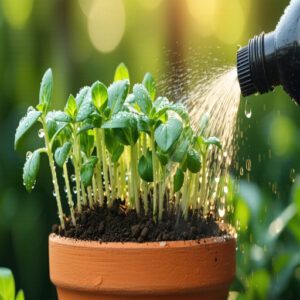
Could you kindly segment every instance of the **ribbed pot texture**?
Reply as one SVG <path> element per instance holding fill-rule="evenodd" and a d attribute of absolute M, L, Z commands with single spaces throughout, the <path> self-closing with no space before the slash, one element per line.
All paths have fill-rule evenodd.
<path fill-rule="evenodd" d="M 226 237 L 209 238 L 196 241 L 155 242 L 147 243 L 105 243 L 82 241 L 65 238 L 52 234 L 49 238 L 49 251 L 50 277 L 57 289 L 59 300 L 126 300 L 130 299 L 157 300 L 161 299 L 166 300 L 192 300 L 196 299 L 211 300 L 227 299 L 229 288 L 235 274 L 235 256 L 236 242 L 234 238 Z"/>

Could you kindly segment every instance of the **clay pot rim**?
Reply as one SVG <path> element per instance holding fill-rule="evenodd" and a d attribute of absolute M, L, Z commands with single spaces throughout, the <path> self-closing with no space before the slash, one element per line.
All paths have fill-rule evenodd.
<path fill-rule="evenodd" d="M 144 249 L 169 248 L 183 248 L 196 246 L 203 245 L 211 245 L 216 244 L 225 243 L 232 240 L 237 240 L 234 236 L 229 234 L 220 236 L 213 237 L 203 238 L 196 240 L 167 241 L 149 242 L 145 242 L 141 243 L 137 242 L 107 242 L 89 241 L 71 238 L 63 237 L 53 233 L 49 235 L 49 240 L 53 243 L 69 246 L 79 247 L 86 248 L 86 247 L 90 248 L 117 249 L 125 249 L 123 248 L 132 249 Z"/>

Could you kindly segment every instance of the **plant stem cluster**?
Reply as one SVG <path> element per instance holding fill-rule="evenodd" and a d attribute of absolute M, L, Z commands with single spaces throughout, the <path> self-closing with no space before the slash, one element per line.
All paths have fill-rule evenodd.
<path fill-rule="evenodd" d="M 63 111 L 50 111 L 53 81 L 51 69 L 47 70 L 43 77 L 40 89 L 39 102 L 36 108 L 30 107 L 17 128 L 15 139 L 15 148 L 24 134 L 37 122 L 42 125 L 38 135 L 44 139 L 44 147 L 36 150 L 28 156 L 24 166 L 23 179 L 27 191 L 33 190 L 39 169 L 41 153 L 48 156 L 61 227 L 65 228 L 61 194 L 56 167 L 60 167 L 65 187 L 64 188 L 72 222 L 75 226 L 75 211 L 81 212 L 84 206 L 103 205 L 105 201 L 109 207 L 115 199 L 124 199 L 128 206 L 140 214 L 143 208 L 146 214 L 152 212 L 153 218 L 159 221 L 171 203 L 176 205 L 176 210 L 181 212 L 187 220 L 189 208 L 196 209 L 205 206 L 207 197 L 207 162 L 209 149 L 214 146 L 221 148 L 220 141 L 214 137 L 205 137 L 205 130 L 208 120 L 206 115 L 202 118 L 197 131 L 192 129 L 188 112 L 183 105 L 170 102 L 166 97 L 156 96 L 156 84 L 151 74 L 147 73 L 141 83 L 134 84 L 131 89 L 128 70 L 124 64 L 120 64 L 116 69 L 114 81 L 108 88 L 102 83 L 98 81 L 81 89 L 75 97 L 70 94 Z"/>

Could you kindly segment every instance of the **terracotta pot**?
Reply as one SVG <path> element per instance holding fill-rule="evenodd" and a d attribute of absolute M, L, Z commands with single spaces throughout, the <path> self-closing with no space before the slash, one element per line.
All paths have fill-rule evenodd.
<path fill-rule="evenodd" d="M 52 282 L 56 285 L 59 300 L 119 300 L 131 299 L 156 300 L 160 299 L 169 300 L 183 299 L 187 300 L 198 299 L 227 299 L 229 287 L 235 275 L 235 254 L 236 242 L 234 238 L 210 238 L 199 241 L 187 241 L 140 243 L 103 243 L 82 241 L 64 238 L 50 234 L 49 241 L 50 275 Z"/>

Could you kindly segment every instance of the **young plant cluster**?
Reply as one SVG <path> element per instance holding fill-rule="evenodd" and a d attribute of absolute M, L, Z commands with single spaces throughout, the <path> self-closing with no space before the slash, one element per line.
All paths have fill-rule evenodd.
<path fill-rule="evenodd" d="M 172 103 L 166 97 L 156 96 L 156 84 L 151 74 L 147 73 L 141 83 L 134 84 L 131 89 L 128 70 L 124 64 L 120 64 L 115 71 L 114 81 L 108 88 L 98 80 L 90 86 L 83 87 L 76 96 L 70 95 L 63 111 L 50 110 L 51 104 L 53 80 L 52 72 L 49 68 L 44 75 L 41 83 L 38 106 L 29 108 L 25 117 L 21 119 L 15 135 L 15 149 L 26 132 L 37 122 L 41 125 L 38 135 L 44 139 L 44 147 L 28 153 L 23 172 L 23 181 L 27 190 L 31 191 L 34 187 L 39 170 L 41 155 L 48 156 L 61 228 L 66 227 L 58 176 L 58 167 L 64 182 L 64 188 L 72 222 L 75 226 L 76 221 L 75 214 L 82 211 L 83 207 L 107 204 L 112 205 L 115 199 L 125 200 L 128 208 L 135 209 L 138 215 L 142 213 L 152 214 L 154 219 L 160 221 L 171 205 L 187 219 L 189 209 L 198 209 L 205 206 L 207 197 L 207 170 L 208 154 L 212 146 L 221 148 L 220 141 L 214 137 L 204 137 L 208 117 L 204 115 L 197 131 L 192 129 L 188 112 L 182 104 Z"/>

